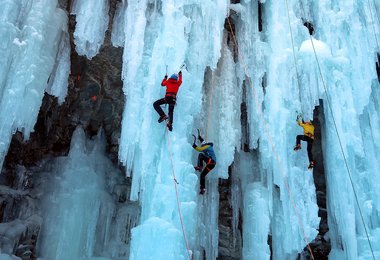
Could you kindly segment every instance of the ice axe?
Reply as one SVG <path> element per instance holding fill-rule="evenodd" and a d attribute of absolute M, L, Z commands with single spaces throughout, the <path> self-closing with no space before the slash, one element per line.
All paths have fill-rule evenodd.
<path fill-rule="evenodd" d="M 301 113 L 296 110 L 297 117 L 299 117 L 303 119 L 302 113 Z"/>
<path fill-rule="evenodd" d="M 188 70 L 186 63 L 184 63 L 180 66 L 179 71 L 181 71 L 184 67 L 187 72 Z"/>
<path fill-rule="evenodd" d="M 297 121 L 299 118 L 303 120 L 302 121 L 304 124 L 304 119 L 302 113 L 300 113 L 297 111 L 296 110 L 297 116 Z"/>
<path fill-rule="evenodd" d="M 201 137 L 200 132 L 200 131 L 201 130 L 197 129 L 198 133 L 198 138 L 200 142 L 203 142 L 205 140 Z"/>

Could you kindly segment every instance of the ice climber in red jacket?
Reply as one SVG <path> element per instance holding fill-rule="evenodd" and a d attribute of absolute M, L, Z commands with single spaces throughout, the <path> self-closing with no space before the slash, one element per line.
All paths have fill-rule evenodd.
<path fill-rule="evenodd" d="M 172 131 L 173 117 L 174 107 L 176 103 L 176 96 L 179 88 L 182 82 L 182 72 L 180 71 L 178 72 L 180 73 L 171 75 L 169 80 L 167 74 L 162 81 L 161 86 L 166 86 L 166 92 L 165 97 L 158 100 L 154 102 L 153 106 L 154 108 L 160 116 L 158 120 L 159 124 L 165 120 L 170 119 L 167 123 L 167 128 L 168 126 L 169 131 Z M 169 112 L 168 110 L 169 117 L 165 114 L 161 107 L 164 103 L 169 105 Z"/>

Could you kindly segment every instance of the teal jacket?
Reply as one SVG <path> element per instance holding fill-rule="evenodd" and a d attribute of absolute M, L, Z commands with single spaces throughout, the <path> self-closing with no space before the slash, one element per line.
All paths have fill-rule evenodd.
<path fill-rule="evenodd" d="M 213 143 L 207 143 L 199 147 L 194 144 L 193 143 L 193 148 L 199 152 L 201 152 L 206 156 L 209 158 L 211 158 L 216 164 L 216 158 L 215 153 L 213 147 Z"/>

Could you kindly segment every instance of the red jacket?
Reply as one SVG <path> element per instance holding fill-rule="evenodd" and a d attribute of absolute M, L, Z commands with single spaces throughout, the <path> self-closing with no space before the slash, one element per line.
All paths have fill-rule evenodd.
<path fill-rule="evenodd" d="M 178 80 L 177 80 L 170 78 L 166 80 L 165 77 L 162 81 L 161 86 L 166 86 L 166 95 L 164 96 L 175 96 L 177 93 L 179 88 L 182 83 L 182 74 L 181 72 L 178 76 Z"/>

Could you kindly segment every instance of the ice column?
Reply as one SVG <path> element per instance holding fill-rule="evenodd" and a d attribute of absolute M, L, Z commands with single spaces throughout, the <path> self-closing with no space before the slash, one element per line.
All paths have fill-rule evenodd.
<path fill-rule="evenodd" d="M 17 129 L 22 131 L 25 139 L 28 139 L 36 121 L 39 110 L 49 77 L 53 72 L 53 68 L 57 60 L 58 47 L 63 38 L 63 34 L 67 33 L 67 17 L 63 10 L 57 8 L 57 1 L 44 0 L 40 1 L 10 1 L 6 0 L 2 5 L 0 12 L 0 33 L 2 41 L 0 48 L 0 149 L 0 168 L 7 152 L 11 136 Z M 61 74 L 60 78 L 64 80 L 65 69 L 60 69 L 58 74 Z M 59 86 L 64 89 L 66 86 Z"/>
<path fill-rule="evenodd" d="M 142 206 L 141 224 L 133 230 L 132 238 L 131 259 L 148 258 L 152 256 L 168 259 L 187 259 L 188 255 L 182 233 L 172 175 L 174 170 L 178 184 L 178 193 L 186 235 L 194 255 L 199 255 L 201 249 L 196 247 L 198 218 L 196 201 L 199 184 L 192 165 L 193 150 L 188 138 L 193 129 L 194 118 L 201 112 L 202 88 L 205 70 L 207 66 L 215 68 L 220 55 L 223 27 L 226 11 L 227 1 L 163 1 L 162 3 L 146 1 L 129 1 L 127 6 L 120 4 L 117 17 L 114 22 L 119 28 L 113 39 L 114 45 L 119 45 L 124 41 L 123 70 L 124 92 L 126 96 L 126 102 L 123 118 L 119 157 L 133 178 L 131 199 L 140 201 Z M 187 69 L 183 68 L 183 83 L 179 90 L 174 115 L 173 132 L 167 132 L 164 123 L 157 124 L 158 116 L 152 105 L 154 101 L 164 96 L 164 89 L 160 85 L 168 64 L 168 74 L 177 73 L 185 61 Z M 164 241 L 171 246 L 167 250 L 160 247 L 160 241 Z M 124 34 L 125 40 L 120 40 Z"/>
<path fill-rule="evenodd" d="M 73 135 L 69 155 L 56 159 L 52 166 L 52 171 L 44 173 L 49 178 L 45 178 L 44 197 L 42 210 L 44 222 L 41 228 L 41 235 L 39 241 L 40 255 L 45 259 L 93 259 L 90 257 L 104 257 L 104 259 L 112 259 L 122 257 L 127 257 L 128 248 L 126 244 L 125 230 L 128 225 L 127 221 L 133 222 L 131 209 L 135 208 L 120 204 L 116 205 L 115 200 L 111 195 L 118 178 L 121 174 L 105 156 L 105 142 L 103 134 L 99 134 L 94 141 L 87 141 L 83 129 L 77 128 Z"/>
<path fill-rule="evenodd" d="M 79 55 L 85 55 L 88 59 L 92 59 L 98 52 L 104 41 L 105 33 L 108 27 L 109 18 L 108 14 L 109 8 L 109 4 L 108 0 L 93 0 L 89 1 L 83 0 L 74 0 L 72 7 L 71 14 L 76 14 L 76 26 L 74 34 L 74 41 L 76 46 L 76 50 Z"/>
<path fill-rule="evenodd" d="M 311 82 L 310 89 L 319 86 L 319 95 L 324 101 L 324 144 L 325 172 L 327 180 L 327 193 L 330 234 L 332 249 L 329 259 L 367 259 L 372 258 L 367 236 L 364 228 L 365 224 L 374 254 L 377 258 L 379 254 L 379 216 L 378 184 L 375 180 L 379 179 L 378 163 L 375 163 L 379 150 L 378 146 L 369 145 L 368 140 L 375 144 L 379 143 L 379 137 L 378 130 L 373 129 L 372 123 L 379 123 L 376 114 L 371 108 L 378 97 L 378 92 L 373 86 L 377 85 L 374 61 L 376 45 L 375 37 L 379 37 L 378 27 L 369 13 L 369 2 L 359 4 L 353 1 L 341 2 L 332 0 L 332 5 L 322 2 L 314 6 L 312 12 L 320 14 L 316 17 L 319 33 L 315 36 L 331 49 L 331 57 L 319 55 L 322 74 L 325 85 L 320 80 Z"/>
<path fill-rule="evenodd" d="M 253 174 L 260 177 L 250 181 L 254 182 L 243 190 L 244 205 L 243 210 L 244 219 L 254 219 L 264 225 L 259 227 L 255 226 L 250 230 L 244 230 L 244 257 L 248 257 L 258 250 L 253 248 L 247 241 L 258 240 L 263 242 L 254 246 L 261 249 L 262 257 L 268 253 L 268 247 L 264 240 L 265 236 L 272 235 L 272 252 L 275 259 L 279 257 L 296 257 L 297 253 L 303 250 L 307 242 L 311 242 L 317 234 L 318 219 L 314 183 L 311 175 L 305 173 L 308 164 L 305 153 L 290 153 L 295 142 L 295 136 L 300 130 L 295 122 L 296 111 L 300 105 L 289 29 L 285 1 L 276 2 L 265 2 L 263 33 L 258 33 L 258 24 L 257 3 L 253 1 L 243 1 L 242 5 L 240 19 L 238 23 L 237 35 L 240 53 L 239 61 L 241 70 L 246 74 L 242 79 L 247 88 L 248 119 L 250 135 L 250 148 L 258 148 L 260 155 L 257 162 L 260 168 L 256 173 L 248 168 L 240 169 L 241 179 L 244 175 Z M 270 216 L 258 218 L 256 211 L 252 210 L 252 206 L 260 208 Z M 308 36 L 301 28 L 298 33 L 302 36 Z M 291 12 L 292 23 L 296 19 L 293 12 Z M 267 227 L 270 220 L 270 231 Z"/>

